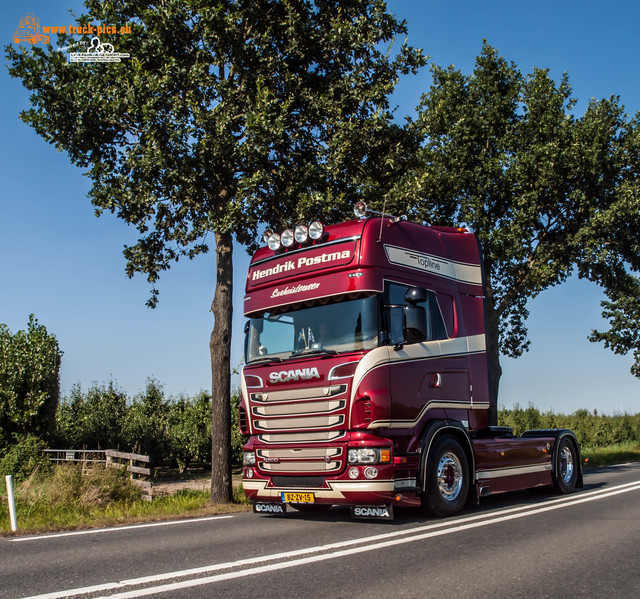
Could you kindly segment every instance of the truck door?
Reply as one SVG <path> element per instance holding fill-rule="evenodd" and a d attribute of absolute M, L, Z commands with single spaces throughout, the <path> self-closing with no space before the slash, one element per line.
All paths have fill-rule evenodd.
<path fill-rule="evenodd" d="M 390 350 L 390 387 L 392 428 L 413 428 L 429 414 L 429 418 L 445 417 L 443 401 L 445 390 L 453 385 L 451 366 L 447 357 L 443 355 L 441 341 L 448 337 L 435 293 L 427 289 L 427 300 L 425 306 L 427 317 L 427 341 L 401 345 L 404 341 L 402 326 L 402 311 L 406 305 L 404 297 L 409 285 L 387 282 L 384 296 L 388 341 L 395 348 Z"/>

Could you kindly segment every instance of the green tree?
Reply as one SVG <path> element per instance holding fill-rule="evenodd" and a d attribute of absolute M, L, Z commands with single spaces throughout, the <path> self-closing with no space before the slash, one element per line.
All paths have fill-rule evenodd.
<path fill-rule="evenodd" d="M 62 354 L 55 336 L 48 333 L 44 325 L 39 324 L 33 313 L 29 318 L 27 329 L 12 334 L 5 324 L 0 324 L 0 449 L 6 447 L 13 438 L 31 435 L 47 440 L 53 431 L 55 420 L 55 414 L 59 399 L 59 371 Z"/>
<path fill-rule="evenodd" d="M 566 74 L 559 82 L 552 81 L 547 70 L 536 69 L 526 77 L 485 42 L 471 75 L 465 75 L 453 68 L 432 67 L 433 85 L 422 98 L 414 128 L 422 139 L 419 169 L 409 172 L 393 203 L 415 216 L 436 224 L 467 224 L 476 234 L 483 248 L 488 342 L 492 406 L 496 406 L 500 369 L 499 354 L 517 357 L 529 348 L 526 325 L 528 301 L 549 287 L 563 282 L 573 271 L 601 285 L 616 297 L 639 298 L 635 274 L 639 270 L 637 227 L 616 232 L 616 224 L 625 219 L 638 223 L 624 183 L 636 180 L 638 169 L 629 162 L 629 139 L 638 134 L 636 125 L 628 119 L 616 98 L 591 103 L 581 119 L 571 114 L 575 104 Z"/>
<path fill-rule="evenodd" d="M 353 160 L 389 172 L 383 145 L 397 141 L 402 131 L 388 125 L 388 97 L 400 74 L 411 72 L 424 62 L 421 53 L 404 44 L 394 53 L 384 49 L 407 28 L 388 13 L 382 0 L 221 0 L 213 4 L 202 0 L 185 0 L 106 2 L 86 0 L 87 13 L 78 18 L 79 26 L 93 22 L 131 24 L 132 33 L 101 41 L 112 41 L 119 52 L 131 53 L 122 64 L 97 63 L 69 66 L 63 53 L 48 48 L 7 48 L 10 73 L 31 90 L 31 108 L 20 117 L 86 171 L 92 182 L 90 198 L 99 213 L 107 209 L 137 228 L 141 236 L 137 244 L 125 248 L 126 274 L 145 273 L 153 288 L 149 305 L 156 305 L 158 276 L 178 260 L 207 252 L 212 236 L 216 254 L 216 285 L 212 307 L 214 326 L 210 343 L 212 370 L 212 500 L 223 501 L 231 498 L 230 453 L 230 349 L 232 313 L 232 236 L 245 245 L 254 243 L 260 222 L 282 222 L 297 212 L 298 203 L 307 210 L 325 205 L 326 196 L 344 197 Z M 60 47 L 78 41 L 70 35 L 58 36 Z M 382 128 L 384 135 L 379 139 L 364 139 Z"/>
<path fill-rule="evenodd" d="M 124 424 L 123 436 L 127 445 L 133 452 L 149 455 L 154 465 L 160 465 L 170 453 L 170 427 L 171 409 L 170 402 L 165 399 L 164 392 L 161 384 L 153 379 L 147 379 L 145 391 L 135 396 L 127 411 L 126 418 Z"/>
<path fill-rule="evenodd" d="M 202 391 L 193 398 L 181 396 L 171 404 L 169 441 L 170 447 L 170 456 L 177 464 L 181 472 L 192 462 L 210 462 L 211 456 L 211 396 L 207 393 Z"/>
<path fill-rule="evenodd" d="M 61 401 L 56 414 L 56 430 L 55 439 L 59 447 L 97 449 L 125 449 L 124 445 L 123 430 L 127 413 L 127 395 L 111 380 L 108 384 L 92 384 L 86 393 L 82 392 L 80 385 L 74 385 L 71 390 L 70 395 Z"/>

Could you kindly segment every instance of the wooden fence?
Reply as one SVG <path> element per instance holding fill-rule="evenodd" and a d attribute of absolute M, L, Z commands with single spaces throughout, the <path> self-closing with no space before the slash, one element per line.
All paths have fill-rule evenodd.
<path fill-rule="evenodd" d="M 61 449 L 48 449 L 43 451 L 49 455 L 49 460 L 53 462 L 70 462 L 88 464 L 103 463 L 108 468 L 124 469 L 128 472 L 133 483 L 143 491 L 143 498 L 150 500 L 152 495 L 153 482 L 152 484 L 153 470 L 149 456 L 113 450 L 83 450 Z"/>
<path fill-rule="evenodd" d="M 150 480 L 153 475 L 153 470 L 150 465 L 150 457 L 145 455 L 116 451 L 117 450 L 106 450 L 106 467 L 111 468 L 126 469 L 130 474 L 132 482 L 142 490 L 145 498 L 151 501 L 153 482 Z"/>

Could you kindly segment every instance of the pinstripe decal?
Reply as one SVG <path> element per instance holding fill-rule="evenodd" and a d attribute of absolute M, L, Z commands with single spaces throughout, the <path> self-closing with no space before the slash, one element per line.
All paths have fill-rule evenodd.
<path fill-rule="evenodd" d="M 539 472 L 552 471 L 552 466 L 551 462 L 546 462 L 548 463 L 534 465 L 515 467 L 494 469 L 492 470 L 480 470 L 476 472 L 476 479 L 479 480 L 495 479 L 504 477 L 521 475 Z"/>
<path fill-rule="evenodd" d="M 371 423 L 366 429 L 388 428 L 395 429 L 413 428 L 417 425 L 427 411 L 434 409 L 458 409 L 481 410 L 485 410 L 489 408 L 489 402 L 470 402 L 450 400 L 439 400 L 429 402 L 425 404 L 416 418 L 411 420 L 379 420 Z"/>
<path fill-rule="evenodd" d="M 445 258 L 441 256 L 431 255 L 404 248 L 388 245 L 384 246 L 388 261 L 392 264 L 394 264 L 425 272 L 437 276 L 466 283 L 478 285 L 482 285 L 482 276 L 480 264 L 472 264 L 454 261 Z"/>

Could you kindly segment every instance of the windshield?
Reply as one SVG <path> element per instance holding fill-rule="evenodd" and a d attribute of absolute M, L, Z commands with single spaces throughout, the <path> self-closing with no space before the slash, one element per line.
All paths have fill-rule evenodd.
<path fill-rule="evenodd" d="M 285 359 L 298 355 L 313 353 L 333 353 L 372 349 L 378 345 L 377 300 L 375 294 L 370 296 L 331 302 L 322 299 L 312 306 L 282 311 L 265 312 L 261 317 L 251 318 L 247 324 L 245 346 L 245 362 L 273 359 Z"/>

